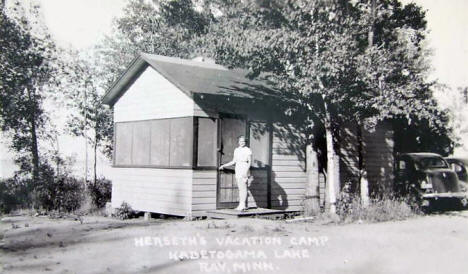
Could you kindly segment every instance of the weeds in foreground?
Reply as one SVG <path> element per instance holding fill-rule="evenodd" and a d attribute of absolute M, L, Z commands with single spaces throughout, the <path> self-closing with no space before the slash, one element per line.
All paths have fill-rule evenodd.
<path fill-rule="evenodd" d="M 348 197 L 340 197 L 337 202 L 337 214 L 341 223 L 364 222 L 380 222 L 404 220 L 421 214 L 421 213 L 417 206 L 412 205 L 412 202 L 406 198 L 386 197 L 371 199 L 367 206 L 363 205 L 359 196 L 353 195 Z"/>
<path fill-rule="evenodd" d="M 116 208 L 115 211 L 114 216 L 119 218 L 120 219 L 124 220 L 132 218 L 136 216 L 136 213 L 128 203 L 124 201 L 120 206 L 121 207 Z"/>

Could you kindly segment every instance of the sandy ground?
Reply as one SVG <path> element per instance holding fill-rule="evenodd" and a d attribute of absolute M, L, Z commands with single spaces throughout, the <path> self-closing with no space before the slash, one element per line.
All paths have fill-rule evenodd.
<path fill-rule="evenodd" d="M 0 241 L 0 272 L 9 273 L 224 273 L 444 273 L 468 273 L 468 210 L 420 217 L 405 221 L 372 224 L 328 225 L 313 223 L 290 223 L 260 219 L 214 220 L 193 221 L 153 219 L 147 223 L 142 219 L 124 221 L 101 217 L 84 217 L 84 223 L 70 219 L 50 219 L 46 217 L 12 216 L 1 218 L 0 231 L 4 236 Z"/>

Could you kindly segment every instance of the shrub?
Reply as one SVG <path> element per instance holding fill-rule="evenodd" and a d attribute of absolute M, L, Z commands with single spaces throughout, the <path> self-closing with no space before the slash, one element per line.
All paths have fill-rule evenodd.
<path fill-rule="evenodd" d="M 345 222 L 345 223 L 358 221 L 379 222 L 397 220 L 403 220 L 414 216 L 420 213 L 420 210 L 413 200 L 406 197 L 394 197 L 390 195 L 385 195 L 371 199 L 370 199 L 368 207 L 363 206 L 360 197 L 356 194 L 347 191 L 345 187 L 337 200 L 337 214 L 339 217 L 341 222 Z"/>
<path fill-rule="evenodd" d="M 73 177 L 69 176 L 62 176 L 64 175 L 53 178 L 49 178 L 46 180 L 41 180 L 41 185 L 36 188 L 36 194 L 39 202 L 39 206 L 47 210 L 55 210 L 69 212 L 76 210 L 79 208 L 84 198 L 83 189 L 84 191 L 84 182 Z"/>
<path fill-rule="evenodd" d="M 28 208 L 63 211 L 68 212 L 76 210 L 81 206 L 84 198 L 84 182 L 75 178 L 71 175 L 70 163 L 66 163 L 66 161 L 61 161 L 61 165 L 56 164 L 56 170 L 50 165 L 47 159 L 43 160 L 40 164 L 39 172 L 37 180 L 32 179 L 32 171 L 31 162 L 28 157 L 18 157 L 15 161 L 20 168 L 11 179 L 0 180 L 0 212 L 7 213 L 13 210 Z"/>
<path fill-rule="evenodd" d="M 136 216 L 136 212 L 132 209 L 130 205 L 124 201 L 123 201 L 120 207 L 116 208 L 114 215 L 119 218 L 123 220 L 132 218 L 132 217 Z"/>
<path fill-rule="evenodd" d="M 104 178 L 100 178 L 94 183 L 90 183 L 88 186 L 88 192 L 91 198 L 91 200 L 93 204 L 96 208 L 101 208 L 105 207 L 106 203 L 110 201 L 111 197 L 112 188 L 112 184 L 110 180 Z"/>
<path fill-rule="evenodd" d="M 27 207 L 30 203 L 28 187 L 28 181 L 22 180 L 17 176 L 6 179 L 0 180 L 0 213 L 8 213 L 14 210 L 22 208 Z"/>
<path fill-rule="evenodd" d="M 412 207 L 408 201 L 404 198 L 384 197 L 376 199 L 371 199 L 367 207 L 363 206 L 359 197 L 354 196 L 347 203 L 343 203 L 343 201 L 338 202 L 337 207 L 337 213 L 340 218 L 340 221 L 346 223 L 358 221 L 377 222 L 398 220 L 402 220 L 413 217 L 419 213 L 417 209 Z"/>

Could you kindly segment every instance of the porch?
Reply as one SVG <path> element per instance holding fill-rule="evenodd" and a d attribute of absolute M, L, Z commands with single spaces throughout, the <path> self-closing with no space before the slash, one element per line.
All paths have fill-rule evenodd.
<path fill-rule="evenodd" d="M 220 209 L 207 211 L 204 215 L 211 219 L 233 219 L 250 217 L 251 218 L 279 219 L 284 219 L 292 217 L 300 214 L 300 211 L 288 210 L 271 209 L 263 208 L 250 208 L 244 211 L 239 211 L 232 209 Z"/>

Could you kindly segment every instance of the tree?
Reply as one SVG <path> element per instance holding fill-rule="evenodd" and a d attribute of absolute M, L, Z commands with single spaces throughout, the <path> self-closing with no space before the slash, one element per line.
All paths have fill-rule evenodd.
<path fill-rule="evenodd" d="M 327 181 L 331 212 L 340 183 L 336 174 L 339 139 L 338 130 L 347 120 L 371 128 L 379 121 L 387 119 L 402 119 L 426 122 L 428 131 L 440 129 L 445 123 L 433 98 L 431 89 L 434 83 L 427 83 L 425 77 L 428 70 L 427 54 L 422 45 L 425 29 L 424 12 L 413 4 L 402 7 L 398 1 L 373 1 L 275 1 L 238 4 L 235 8 L 223 9 L 217 24 L 211 24 L 208 34 L 202 37 L 217 61 L 228 66 L 250 69 L 254 78 L 263 75 L 283 93 L 285 99 L 295 103 L 301 107 L 286 106 L 286 112 L 306 112 L 305 122 L 311 124 L 310 129 L 319 126 L 325 128 L 328 159 L 327 164 L 328 176 Z"/>
<path fill-rule="evenodd" d="M 95 56 L 80 57 L 77 53 L 72 53 L 73 57 L 69 64 L 70 71 L 67 75 L 69 85 L 65 89 L 65 96 L 67 100 L 67 106 L 74 110 L 69 116 L 66 127 L 72 135 L 84 137 L 86 141 L 92 145 L 93 149 L 93 181 L 96 185 L 97 177 L 97 161 L 98 147 L 107 157 L 111 157 L 112 150 L 111 144 L 113 133 L 112 113 L 110 109 L 102 105 L 101 99 L 104 94 L 105 88 L 105 77 L 100 74 L 99 65 L 99 59 Z"/>
<path fill-rule="evenodd" d="M 115 20 L 115 32 L 110 36 L 106 37 L 104 41 L 97 47 L 97 51 L 102 61 L 102 69 L 106 72 L 108 77 L 108 84 L 112 83 L 118 75 L 124 71 L 126 67 L 140 52 L 185 58 L 189 58 L 193 56 L 199 47 L 193 43 L 195 37 L 205 34 L 209 25 L 214 18 L 212 14 L 208 11 L 208 7 L 197 10 L 195 4 L 190 0 L 170 0 L 154 1 L 130 0 L 127 5 L 123 16 Z"/>
<path fill-rule="evenodd" d="M 40 37 L 32 35 L 32 30 L 38 22 L 33 22 L 24 16 L 17 18 L 8 15 L 3 7 L 0 13 L 0 68 L 1 72 L 0 77 L 0 122 L 1 130 L 8 133 L 11 137 L 11 147 L 17 154 L 17 161 L 22 163 L 21 167 L 23 171 L 30 172 L 35 183 L 39 180 L 40 155 L 39 150 L 39 139 L 48 135 L 45 127 L 47 116 L 43 107 L 43 102 L 49 87 L 54 84 L 52 80 L 58 68 L 57 63 L 56 47 L 49 36 Z M 15 10 L 20 7 L 17 2 Z"/>

